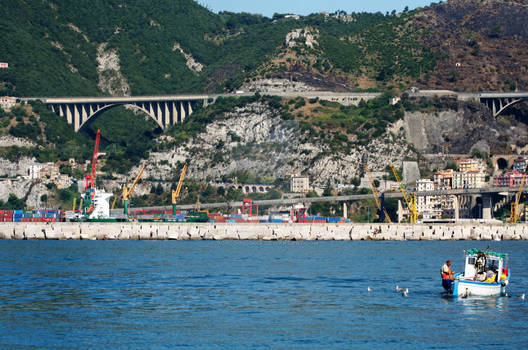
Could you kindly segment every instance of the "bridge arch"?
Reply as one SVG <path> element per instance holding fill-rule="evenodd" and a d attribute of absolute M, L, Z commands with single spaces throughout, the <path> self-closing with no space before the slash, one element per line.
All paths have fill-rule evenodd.
<path fill-rule="evenodd" d="M 482 103 L 484 103 L 487 107 L 491 109 L 493 116 L 496 117 L 510 107 L 516 104 L 520 103 L 524 101 L 528 101 L 528 97 L 481 97 L 480 99 Z"/>
<path fill-rule="evenodd" d="M 58 115 L 66 118 L 68 123 L 73 125 L 76 132 L 89 120 L 116 106 L 129 105 L 136 107 L 144 112 L 152 118 L 162 128 L 181 122 L 194 111 L 190 102 L 197 99 L 180 100 L 172 99 L 160 100 L 153 99 L 113 98 L 102 98 L 98 100 L 94 98 L 79 99 L 80 102 L 71 101 L 66 98 L 45 101 L 50 105 L 52 110 Z"/>
<path fill-rule="evenodd" d="M 88 124 L 89 121 L 94 119 L 98 117 L 98 116 L 111 109 L 118 106 L 124 106 L 128 104 L 108 104 L 94 112 L 85 119 L 82 120 L 78 130 L 75 131 L 78 131 Z M 135 107 L 147 114 L 150 118 L 154 119 L 158 126 L 160 126 L 163 130 L 164 126 L 158 120 L 149 113 L 149 111 L 141 107 L 137 106 L 133 104 L 129 104 Z"/>

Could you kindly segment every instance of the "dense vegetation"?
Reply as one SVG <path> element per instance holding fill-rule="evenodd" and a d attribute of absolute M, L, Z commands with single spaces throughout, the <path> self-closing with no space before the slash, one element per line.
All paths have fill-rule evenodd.
<path fill-rule="evenodd" d="M 151 1 L 139 0 L 124 2 L 120 0 L 95 1 L 81 0 L 66 0 L 59 2 L 4 0 L 0 4 L 2 15 L 0 35 L 9 39 L 0 41 L 0 57 L 11 65 L 8 69 L 0 69 L 0 94 L 19 96 L 96 95 L 105 93 L 98 88 L 99 74 L 106 75 L 110 72 L 98 72 L 97 49 L 105 42 L 107 50 L 116 49 L 119 56 L 121 69 L 134 95 L 188 92 L 233 90 L 258 72 L 263 63 L 272 59 L 284 48 L 283 44 L 287 33 L 296 28 L 313 27 L 320 33 L 319 45 L 310 53 L 321 62 L 329 60 L 334 68 L 341 71 L 357 73 L 366 68 L 384 81 L 389 79 L 397 69 L 401 75 L 417 76 L 420 72 L 434 68 L 434 59 L 427 51 L 418 46 L 410 29 L 403 32 L 397 29 L 404 26 L 407 16 L 401 16 L 363 13 L 353 14 L 353 20 L 347 21 L 317 14 L 304 17 L 299 20 L 286 19 L 279 15 L 271 19 L 258 15 L 225 12 L 214 14 L 191 0 L 162 0 L 153 5 Z M 205 67 L 201 72 L 191 70 L 186 65 L 186 58 L 176 49 L 175 44 Z"/>
<path fill-rule="evenodd" d="M 330 151 L 345 151 L 350 148 L 359 145 L 365 145 L 373 138 L 377 138 L 385 132 L 388 125 L 403 117 L 404 109 L 401 103 L 394 105 L 388 104 L 389 94 L 384 94 L 379 97 L 367 102 L 361 101 L 358 106 L 344 106 L 337 103 L 320 100 L 307 100 L 299 98 L 288 101 L 288 112 L 295 115 L 301 129 L 307 133 L 308 138 L 314 138 L 322 140 L 330 144 Z"/>

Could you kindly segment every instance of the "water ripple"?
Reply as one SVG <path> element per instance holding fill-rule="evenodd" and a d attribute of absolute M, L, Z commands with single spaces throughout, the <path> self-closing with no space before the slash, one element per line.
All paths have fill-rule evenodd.
<path fill-rule="evenodd" d="M 103 348 L 122 349 L 209 348 L 405 348 L 413 349 L 480 348 L 524 348 L 528 341 L 528 303 L 515 297 L 528 291 L 527 242 L 493 242 L 494 246 L 509 253 L 513 279 L 510 288 L 511 298 L 480 298 L 456 299 L 443 297 L 438 276 L 439 267 L 449 257 L 460 270 L 462 249 L 475 246 L 485 249 L 489 242 L 172 242 L 0 241 L 0 330 L 0 349 L 38 349 Z M 409 297 L 403 297 L 395 289 L 396 285 L 410 289 Z M 449 342 L 445 342 L 445 334 L 449 334 Z"/>

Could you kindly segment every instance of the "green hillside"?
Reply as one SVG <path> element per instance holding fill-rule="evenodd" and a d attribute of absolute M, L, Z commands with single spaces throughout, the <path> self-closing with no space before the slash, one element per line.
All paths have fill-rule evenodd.
<path fill-rule="evenodd" d="M 431 63 L 420 66 L 429 70 L 435 65 L 428 52 L 416 49 L 415 41 L 405 32 L 407 46 L 401 46 L 393 39 L 401 35 L 392 29 L 401 24 L 404 19 L 395 20 L 394 16 L 364 13 L 354 14 L 354 20 L 349 22 L 321 15 L 311 15 L 298 20 L 277 17 L 272 19 L 257 15 L 228 13 L 214 14 L 191 0 L 162 0 L 155 3 L 146 0 L 126 1 L 75 1 L 67 0 L 59 2 L 4 0 L 0 4 L 0 9 L 4 15 L 0 23 L 0 35 L 10 39 L 0 42 L 0 58 L 10 64 L 10 69 L 0 71 L 1 94 L 20 96 L 37 95 L 96 95 L 105 93 L 98 88 L 97 48 L 105 42 L 107 50 L 116 49 L 120 60 L 121 71 L 128 82 L 134 95 L 231 90 L 241 85 L 245 79 L 258 75 L 258 68 L 284 50 L 284 41 L 287 33 L 296 28 L 313 27 L 320 33 L 320 45 L 310 54 L 321 61 L 328 60 L 332 67 L 332 74 L 359 72 L 357 68 L 372 65 L 374 75 L 403 68 L 405 74 L 416 74 L 415 66 L 423 56 Z M 174 47 L 175 43 L 205 67 L 201 72 L 194 72 L 186 66 L 186 58 Z M 376 41 L 361 44 L 343 41 L 354 36 L 377 36 L 381 33 Z M 391 61 L 395 48 L 404 49 L 410 59 Z M 372 51 L 379 52 L 379 57 L 371 61 L 357 59 L 366 53 L 372 58 Z"/>
<path fill-rule="evenodd" d="M 131 95 L 231 91 L 253 80 L 275 77 L 320 84 L 319 88 L 341 90 L 374 90 L 397 93 L 413 86 L 479 91 L 483 88 L 501 90 L 523 89 L 528 86 L 526 49 L 528 32 L 522 19 L 528 15 L 522 1 L 470 0 L 436 4 L 409 12 L 384 14 L 338 12 L 330 15 L 314 14 L 292 20 L 278 14 L 271 18 L 245 13 L 213 13 L 192 0 L 160 0 L 155 2 L 144 0 L 65 0 L 58 2 L 42 0 L 2 0 L 0 26 L 0 61 L 9 63 L 9 69 L 0 69 L 0 95 L 21 96 L 54 96 L 109 95 L 109 87 L 100 87 L 101 79 L 116 73 L 110 70 L 99 72 L 98 51 L 116 52 L 123 81 L 114 84 L 129 84 Z M 98 127 L 104 130 L 102 148 L 110 153 L 106 170 L 125 172 L 157 146 L 151 140 L 162 132 L 152 120 L 146 120 L 123 108 L 112 109 L 91 122 L 78 134 L 73 133 L 71 127 L 40 104 L 35 104 L 32 109 L 18 115 L 1 113 L 0 132 L 35 140 L 39 147 L 30 150 L 18 149 L 2 150 L 4 156 L 15 158 L 23 154 L 34 154 L 41 161 L 74 158 L 81 160 L 89 158 L 93 138 Z M 303 130 L 328 141 L 336 149 L 364 144 L 367 140 L 381 135 L 389 123 L 401 117 L 402 110 L 380 105 L 367 104 L 354 109 L 301 100 L 273 102 L 275 108 L 282 111 L 285 117 L 296 119 Z M 235 106 L 239 102 L 213 106 L 206 110 L 195 109 L 195 113 L 185 124 L 167 132 L 178 138 L 196 134 L 220 112 Z M 286 35 L 296 30 L 313 35 L 314 45 L 309 45 L 302 36 L 286 46 Z M 203 66 L 202 70 L 188 68 L 186 54 Z M 495 25 L 497 18 L 504 19 L 500 26 Z M 308 107 L 295 107 L 304 102 Z M 494 21 L 486 21 L 493 14 Z"/>

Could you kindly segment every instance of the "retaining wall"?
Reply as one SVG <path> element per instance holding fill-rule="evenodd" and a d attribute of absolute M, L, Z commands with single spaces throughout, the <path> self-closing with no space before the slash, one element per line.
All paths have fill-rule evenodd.
<path fill-rule="evenodd" d="M 57 240 L 218 240 L 383 240 L 528 240 L 528 224 L 507 225 L 447 224 L 443 225 L 405 224 L 287 224 L 203 223 L 139 223 L 135 222 L 125 223 L 24 223 L 5 222 L 0 224 L 0 239 Z"/>

